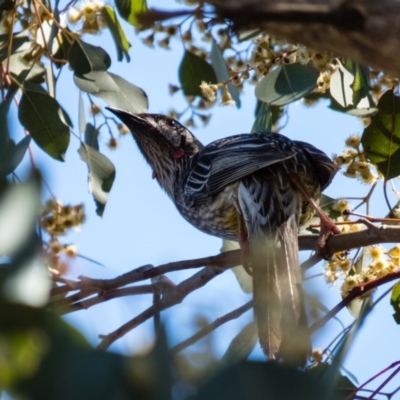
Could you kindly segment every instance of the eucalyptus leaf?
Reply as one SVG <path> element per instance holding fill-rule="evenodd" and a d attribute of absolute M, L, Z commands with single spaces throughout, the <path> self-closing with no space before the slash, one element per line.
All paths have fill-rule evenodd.
<path fill-rule="evenodd" d="M 378 113 L 371 118 L 371 123 L 365 128 L 361 138 L 361 142 L 367 156 L 378 168 L 385 178 L 388 180 L 400 175 L 400 97 L 395 95 L 392 90 L 387 90 L 378 102 Z"/>
<path fill-rule="evenodd" d="M 400 282 L 397 282 L 392 289 L 391 298 L 390 302 L 394 310 L 394 312 L 393 317 L 396 323 L 396 324 L 400 325 Z"/>
<path fill-rule="evenodd" d="M 75 73 L 81 75 L 89 73 L 92 71 L 106 71 L 111 65 L 111 59 L 107 52 L 102 48 L 98 46 L 94 46 L 83 41 L 77 38 L 73 43 L 69 51 L 68 60 L 71 67 Z"/>
<path fill-rule="evenodd" d="M 107 157 L 100 153 L 95 149 L 82 142 L 78 152 L 82 160 L 87 164 L 89 171 L 89 189 L 93 196 L 97 207 L 96 210 L 97 215 L 102 216 L 108 199 L 108 195 L 111 190 L 116 174 L 115 168 L 112 162 Z"/>
<path fill-rule="evenodd" d="M 10 40 L 10 34 L 0 34 L 0 62 L 4 61 L 8 56 L 9 52 L 12 56 L 24 43 L 30 42 L 28 36 L 24 33 L 14 33 Z M 11 44 L 11 49 L 9 48 Z"/>
<path fill-rule="evenodd" d="M 228 69 L 224 58 L 223 57 L 222 52 L 217 43 L 213 39 L 212 46 L 210 56 L 211 60 L 211 64 L 214 69 L 216 76 L 218 82 L 227 81 L 230 77 L 228 73 Z M 232 97 L 236 104 L 237 108 L 240 108 L 241 103 L 240 99 L 240 95 L 239 91 L 237 87 L 231 83 L 228 84 L 228 89 Z"/>
<path fill-rule="evenodd" d="M 46 73 L 43 63 L 39 60 L 31 61 L 31 56 L 34 49 L 32 42 L 26 42 L 21 45 L 11 56 L 8 61 L 9 71 L 11 73 L 18 76 L 23 75 L 26 70 L 30 72 L 25 78 L 25 79 L 36 83 L 40 83 L 44 82 Z"/>
<path fill-rule="evenodd" d="M 82 75 L 74 75 L 74 81 L 78 88 L 93 95 L 101 98 L 109 104 L 110 106 L 134 113 L 142 113 L 148 110 L 148 99 L 146 93 L 140 88 L 117 75 L 106 71 L 93 71 L 88 74 Z"/>
<path fill-rule="evenodd" d="M 353 104 L 353 92 L 352 85 L 354 81 L 354 75 L 350 72 L 338 61 L 338 65 L 331 77 L 330 84 L 330 94 L 336 101 L 339 105 L 345 108 Z"/>
<path fill-rule="evenodd" d="M 70 138 L 69 128 L 63 121 L 63 111 L 58 102 L 46 93 L 40 85 L 25 82 L 18 112 L 19 119 L 21 123 L 30 134 L 39 147 L 56 160 L 64 161 L 65 153 L 68 147 Z"/>
<path fill-rule="evenodd" d="M 0 256 L 11 255 L 17 252 L 20 248 L 30 236 L 34 228 L 36 219 L 39 211 L 40 201 L 40 183 L 38 179 L 31 179 L 26 182 L 19 184 L 9 186 L 2 194 L 0 198 Z"/>
<path fill-rule="evenodd" d="M 302 98 L 314 90 L 319 73 L 317 70 L 299 63 L 292 63 L 294 64 L 281 65 L 277 68 L 266 75 L 257 85 L 255 91 L 256 97 L 260 100 L 270 105 L 281 106 Z"/>
<path fill-rule="evenodd" d="M 84 132 L 86 128 L 86 124 L 85 107 L 84 102 L 81 91 L 79 91 L 78 113 L 79 127 L 79 129 L 80 133 Z"/>
<path fill-rule="evenodd" d="M 272 127 L 272 114 L 270 108 L 267 103 L 261 102 L 260 103 L 262 103 L 259 105 L 256 118 L 251 129 L 251 133 L 263 132 L 266 131 L 271 131 Z"/>
<path fill-rule="evenodd" d="M 122 18 L 129 22 L 132 25 L 136 27 L 140 25 L 137 16 L 138 14 L 147 10 L 147 0 L 116 0 L 115 3 L 118 11 Z"/>
<path fill-rule="evenodd" d="M 18 166 L 22 160 L 29 146 L 31 138 L 28 134 L 16 145 L 11 142 L 6 153 L 1 157 L 0 164 L 0 177 L 3 177 L 13 172 Z"/>
<path fill-rule="evenodd" d="M 99 151 L 98 135 L 98 130 L 91 123 L 87 123 L 84 132 L 84 143 L 90 146 L 96 150 Z"/>
<path fill-rule="evenodd" d="M 106 22 L 111 34 L 117 50 L 118 61 L 122 61 L 124 56 L 128 62 L 130 61 L 129 50 L 131 46 L 121 25 L 114 10 L 111 6 L 106 5 L 102 8 L 101 13 Z"/>
<path fill-rule="evenodd" d="M 231 270 L 235 276 L 238 282 L 241 289 L 244 293 L 253 293 L 253 283 L 252 278 L 242 265 L 232 266 Z M 225 252 L 235 250 L 240 250 L 240 245 L 235 241 L 225 240 L 224 238 L 222 247 L 220 252 Z"/>
<path fill-rule="evenodd" d="M 201 82 L 203 81 L 207 83 L 217 83 L 217 78 L 213 67 L 206 61 L 202 58 L 186 50 L 185 52 L 179 68 L 179 78 L 183 92 L 187 96 L 201 96 L 202 94 L 200 87 Z"/>
<path fill-rule="evenodd" d="M 257 327 L 256 323 L 253 321 L 243 327 L 240 331 L 233 339 L 230 343 L 228 347 L 221 360 L 225 365 L 231 365 L 247 358 L 253 350 L 257 343 L 258 339 Z"/>

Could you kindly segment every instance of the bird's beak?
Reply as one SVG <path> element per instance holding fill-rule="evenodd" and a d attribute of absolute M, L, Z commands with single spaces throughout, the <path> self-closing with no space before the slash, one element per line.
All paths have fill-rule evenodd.
<path fill-rule="evenodd" d="M 117 108 L 111 107 L 106 107 L 106 109 L 110 111 L 118 117 L 129 129 L 132 133 L 143 130 L 145 128 L 149 128 L 151 124 L 150 125 L 146 118 L 146 114 L 134 114 Z"/>

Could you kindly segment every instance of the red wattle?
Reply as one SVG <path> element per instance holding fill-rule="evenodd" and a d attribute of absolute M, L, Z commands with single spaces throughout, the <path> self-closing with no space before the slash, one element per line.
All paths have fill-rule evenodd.
<path fill-rule="evenodd" d="M 152 173 L 152 179 L 156 179 L 157 178 L 157 174 L 155 170 L 153 170 Z"/>
<path fill-rule="evenodd" d="M 174 152 L 172 156 L 174 159 L 178 159 L 184 156 L 185 153 L 183 149 L 181 148 L 178 149 Z"/>

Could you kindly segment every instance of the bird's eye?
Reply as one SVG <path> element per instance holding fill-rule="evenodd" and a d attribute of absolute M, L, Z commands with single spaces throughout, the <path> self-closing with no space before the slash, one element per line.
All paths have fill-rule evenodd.
<path fill-rule="evenodd" d="M 167 119 L 166 121 L 166 125 L 171 128 L 176 128 L 177 124 L 175 120 L 171 119 Z"/>

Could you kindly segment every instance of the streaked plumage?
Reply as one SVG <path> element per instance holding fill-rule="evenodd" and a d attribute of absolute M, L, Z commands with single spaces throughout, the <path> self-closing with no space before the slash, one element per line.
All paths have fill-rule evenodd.
<path fill-rule="evenodd" d="M 182 216 L 197 228 L 209 234 L 231 240 L 239 240 L 243 250 L 243 262 L 253 276 L 254 298 L 254 308 L 261 345 L 266 355 L 271 359 L 282 357 L 287 362 L 304 363 L 310 348 L 309 336 L 306 327 L 301 287 L 302 279 L 299 266 L 297 236 L 299 224 L 306 222 L 315 213 L 307 199 L 293 184 L 293 179 L 300 184 L 309 197 L 317 200 L 321 192 L 330 182 L 336 171 L 336 167 L 326 155 L 311 145 L 300 141 L 293 141 L 282 135 L 268 132 L 236 135 L 215 141 L 204 147 L 186 128 L 176 121 L 163 115 L 151 114 L 133 115 L 120 110 L 111 109 L 130 129 L 141 151 L 153 170 L 158 182 L 171 198 Z"/>

